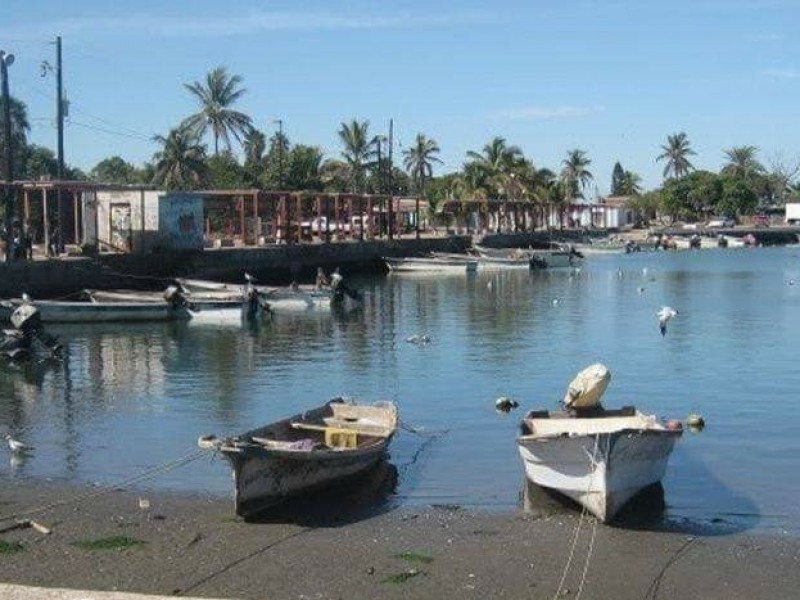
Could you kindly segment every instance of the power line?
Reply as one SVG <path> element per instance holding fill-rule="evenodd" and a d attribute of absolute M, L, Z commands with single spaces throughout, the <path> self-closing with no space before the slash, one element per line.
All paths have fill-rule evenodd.
<path fill-rule="evenodd" d="M 152 140 L 149 136 L 145 136 L 141 134 L 133 134 L 114 130 L 89 124 L 80 122 L 71 119 L 67 122 L 71 125 L 75 125 L 87 129 L 111 135 L 144 141 L 152 142 Z"/>

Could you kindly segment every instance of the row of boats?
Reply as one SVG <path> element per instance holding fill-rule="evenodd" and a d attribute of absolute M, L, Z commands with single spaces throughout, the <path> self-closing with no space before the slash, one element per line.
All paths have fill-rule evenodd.
<path fill-rule="evenodd" d="M 595 364 L 581 371 L 569 385 L 561 411 L 531 411 L 523 418 L 516 442 L 528 482 L 560 493 L 578 502 L 603 523 L 612 520 L 629 501 L 641 491 L 659 482 L 663 478 L 674 444 L 682 435 L 682 423 L 675 421 L 663 422 L 632 407 L 606 411 L 599 402 L 610 381 L 610 372 L 603 364 Z M 236 514 L 247 518 L 262 513 L 292 498 L 311 493 L 365 472 L 385 457 L 399 424 L 398 407 L 392 402 L 360 404 L 337 397 L 320 407 L 232 437 L 203 436 L 197 441 L 200 446 L 220 453 L 231 465 L 234 477 Z"/>
<path fill-rule="evenodd" d="M 583 254 L 568 244 L 553 243 L 544 249 L 503 248 L 493 248 L 474 246 L 467 254 L 432 252 L 425 256 L 396 258 L 392 257 L 383 257 L 389 272 L 475 272 L 480 270 L 565 268 L 579 266 L 583 259 Z"/>

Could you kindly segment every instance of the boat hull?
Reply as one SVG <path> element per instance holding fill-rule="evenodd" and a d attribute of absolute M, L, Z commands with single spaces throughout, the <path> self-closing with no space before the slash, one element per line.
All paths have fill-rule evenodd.
<path fill-rule="evenodd" d="M 527 436 L 518 437 L 518 447 L 524 466 L 526 478 L 537 485 L 555 490 L 578 502 L 602 522 L 611 521 L 631 498 L 643 489 L 660 481 L 665 473 L 669 457 L 681 432 L 665 430 L 623 430 L 608 433 L 542 438 Z"/>
<path fill-rule="evenodd" d="M 165 321 L 180 319 L 187 316 L 164 300 L 160 303 L 150 302 L 114 302 L 104 303 L 51 301 L 41 300 L 34 303 L 41 315 L 42 322 L 47 323 L 115 322 L 132 322 Z"/>
<path fill-rule="evenodd" d="M 429 272 L 439 272 L 460 273 L 475 272 L 478 268 L 478 261 L 466 257 L 457 259 L 451 258 L 427 258 L 408 257 L 404 258 L 384 258 L 385 263 L 391 272 L 414 272 L 418 273 Z"/>
<path fill-rule="evenodd" d="M 291 498 L 322 489 L 356 476 L 370 468 L 385 456 L 387 443 L 364 452 L 348 453 L 329 451 L 323 458 L 318 451 L 314 456 L 297 452 L 278 452 L 270 450 L 260 450 L 240 456 L 233 455 L 233 467 L 235 483 L 235 514 L 246 518 L 283 503 Z"/>

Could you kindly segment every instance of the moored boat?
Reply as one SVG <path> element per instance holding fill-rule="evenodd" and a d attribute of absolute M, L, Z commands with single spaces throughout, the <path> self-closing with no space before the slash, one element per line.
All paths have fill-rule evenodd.
<path fill-rule="evenodd" d="M 482 256 L 491 257 L 506 257 L 510 255 L 523 255 L 529 257 L 532 266 L 536 268 L 566 268 L 579 266 L 584 258 L 583 254 L 570 245 L 551 241 L 545 248 L 530 248 L 526 249 L 520 248 L 490 248 L 479 246 L 475 246 L 476 251 Z"/>
<path fill-rule="evenodd" d="M 431 255 L 436 258 L 452 259 L 456 260 L 473 259 L 477 261 L 477 270 L 481 271 L 490 270 L 518 269 L 520 268 L 527 269 L 532 267 L 532 257 L 526 254 L 517 252 L 509 252 L 507 256 L 483 256 L 479 254 L 473 255 L 467 255 L 435 252 Z"/>
<path fill-rule="evenodd" d="M 664 424 L 651 415 L 644 414 L 630 406 L 615 410 L 606 410 L 598 402 L 611 376 L 603 365 L 593 365 L 579 374 L 571 384 L 565 400 L 568 410 L 559 412 L 531 411 L 523 420 L 517 443 L 527 479 L 536 485 L 554 490 L 578 502 L 602 522 L 610 521 L 639 492 L 660 481 L 665 473 L 668 460 L 675 443 L 682 435 L 680 424 L 675 422 Z"/>
<path fill-rule="evenodd" d="M 396 406 L 390 402 L 377 402 L 373 404 L 358 404 L 335 399 L 320 407 L 258 428 L 237 436 L 223 439 L 207 436 L 200 438 L 199 445 L 219 452 L 232 464 L 235 486 L 235 509 L 238 516 L 249 517 L 279 504 L 292 497 L 305 494 L 362 473 L 383 458 L 397 427 L 398 419 Z"/>
<path fill-rule="evenodd" d="M 425 272 L 439 272 L 462 273 L 475 272 L 478 267 L 478 262 L 475 258 L 464 255 L 459 255 L 455 257 L 451 255 L 447 257 L 401 257 L 399 258 L 387 257 L 382 258 L 390 271 L 399 273 L 406 272 L 424 273 Z"/>

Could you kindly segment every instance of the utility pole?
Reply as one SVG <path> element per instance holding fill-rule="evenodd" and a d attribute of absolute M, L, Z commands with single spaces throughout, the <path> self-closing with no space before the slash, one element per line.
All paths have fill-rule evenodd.
<path fill-rule="evenodd" d="M 10 103 L 10 97 L 7 67 L 14 63 L 14 56 L 0 49 L 0 71 L 3 105 L 3 120 L 5 144 L 5 184 L 4 188 L 5 204 L 5 229 L 7 238 L 6 253 L 6 262 L 10 262 L 12 253 L 11 240 L 11 226 L 14 209 L 13 164 L 13 136 L 11 128 Z"/>
<path fill-rule="evenodd" d="M 388 161 L 389 179 L 388 177 L 389 187 L 389 201 L 388 216 L 389 240 L 393 239 L 393 196 L 394 192 L 393 179 L 393 175 L 392 171 L 393 167 L 393 163 L 392 159 L 393 153 L 393 119 L 390 119 L 389 126 L 389 138 Z"/>
<path fill-rule="evenodd" d="M 278 125 L 278 158 L 279 162 L 278 185 L 279 191 L 283 189 L 283 119 L 278 119 L 275 121 Z"/>
<path fill-rule="evenodd" d="M 62 59 L 62 41 L 60 36 L 56 36 L 56 68 L 57 90 L 56 98 L 57 104 L 57 159 L 58 163 L 57 170 L 57 178 L 59 182 L 63 180 L 64 174 L 64 113 Z M 60 253 L 63 240 L 64 226 L 62 216 L 61 184 L 59 183 L 57 187 L 57 207 L 58 233 L 56 253 Z"/>

